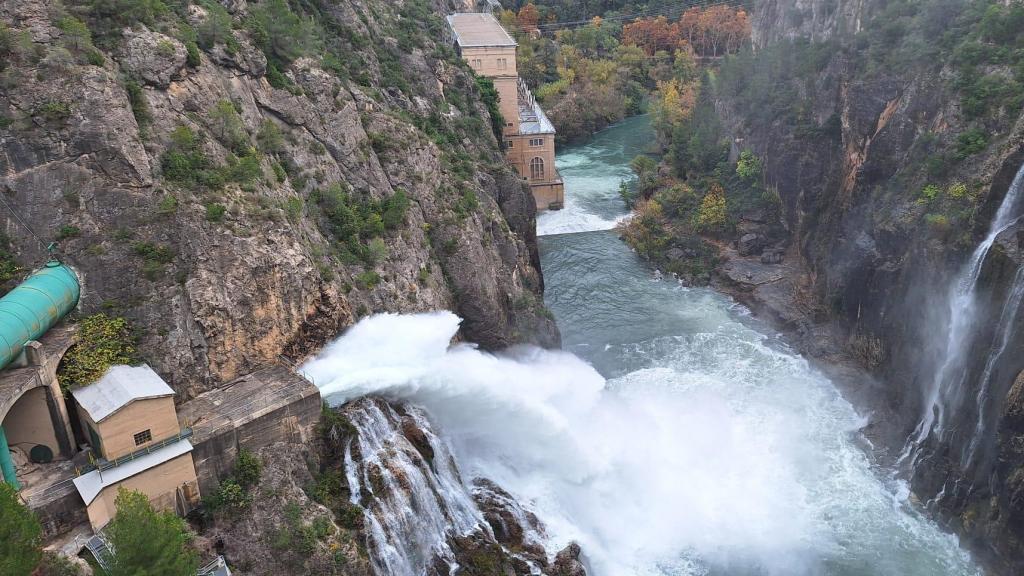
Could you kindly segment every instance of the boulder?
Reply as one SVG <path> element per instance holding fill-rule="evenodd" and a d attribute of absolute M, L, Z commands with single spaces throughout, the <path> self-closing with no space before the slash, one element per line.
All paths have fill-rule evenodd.
<path fill-rule="evenodd" d="M 780 248 L 773 248 L 762 251 L 760 261 L 764 264 L 781 264 L 783 260 L 784 250 Z"/>
<path fill-rule="evenodd" d="M 747 256 L 760 254 L 764 247 L 766 240 L 764 236 L 753 233 L 749 233 L 740 237 L 736 244 L 737 250 L 741 256 Z"/>
<path fill-rule="evenodd" d="M 143 28 L 137 31 L 125 29 L 124 34 L 126 39 L 120 60 L 123 67 L 128 73 L 141 79 L 147 84 L 161 88 L 166 88 L 174 78 L 179 75 L 186 63 L 186 49 L 182 43 L 172 37 Z"/>
<path fill-rule="evenodd" d="M 586 576 L 586 570 L 580 558 L 581 554 L 581 548 L 576 542 L 572 542 L 565 548 L 557 554 L 552 564 L 550 573 L 554 576 Z"/>

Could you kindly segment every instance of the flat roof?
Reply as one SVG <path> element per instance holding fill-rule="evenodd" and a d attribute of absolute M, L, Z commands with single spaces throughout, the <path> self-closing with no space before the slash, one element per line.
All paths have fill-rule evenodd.
<path fill-rule="evenodd" d="M 308 380 L 288 367 L 279 364 L 261 368 L 250 374 L 238 378 L 220 387 L 202 394 L 177 407 L 179 424 L 193 428 L 193 441 L 199 445 L 226 429 L 236 429 L 269 413 L 307 397 L 319 394 L 319 389 Z"/>
<path fill-rule="evenodd" d="M 459 46 L 465 48 L 469 47 L 508 46 L 514 47 L 518 45 L 492 14 L 486 13 L 456 13 L 448 16 L 447 20 L 455 35 L 455 39 Z"/>
<path fill-rule="evenodd" d="M 74 479 L 74 484 L 86 505 L 90 505 L 103 489 L 114 485 L 126 479 L 193 451 L 193 446 L 188 440 L 183 439 L 179 441 L 105 471 L 93 470 Z"/>
<path fill-rule="evenodd" d="M 113 366 L 95 383 L 72 391 L 74 397 L 81 407 L 85 409 L 93 420 L 98 423 L 135 400 L 174 396 L 174 392 L 152 368 L 145 364 L 135 367 L 123 365 Z"/>
<path fill-rule="evenodd" d="M 520 134 L 556 134 L 555 128 L 538 103 L 520 100 L 519 103 Z"/>

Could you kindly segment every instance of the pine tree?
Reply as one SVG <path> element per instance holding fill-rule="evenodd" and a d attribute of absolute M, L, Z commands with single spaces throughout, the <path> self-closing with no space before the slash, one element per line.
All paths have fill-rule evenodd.
<path fill-rule="evenodd" d="M 5 482 L 0 482 L 0 576 L 27 576 L 36 568 L 41 559 L 41 527 L 33 513 L 21 503 L 14 488 Z"/>
<path fill-rule="evenodd" d="M 171 512 L 155 512 L 145 494 L 121 489 L 116 499 L 117 514 L 105 531 L 111 545 L 113 558 L 109 576 L 195 576 L 198 565 L 198 555 L 189 546 L 192 536 L 184 521 Z"/>

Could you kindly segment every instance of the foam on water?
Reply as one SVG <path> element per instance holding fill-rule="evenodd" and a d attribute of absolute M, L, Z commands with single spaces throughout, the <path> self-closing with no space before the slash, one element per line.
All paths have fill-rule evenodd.
<path fill-rule="evenodd" d="M 484 476 L 497 482 L 540 516 L 556 549 L 573 539 L 581 543 L 597 576 L 628 574 L 877 574 L 976 574 L 955 540 L 918 516 L 878 479 L 854 441 L 862 421 L 825 379 L 813 372 L 801 358 L 765 345 L 764 337 L 732 318 L 724 301 L 701 294 L 710 330 L 638 343 L 637 354 L 651 354 L 651 365 L 608 381 L 574 354 L 526 348 L 498 357 L 465 345 L 447 346 L 460 321 L 448 312 L 407 316 L 379 315 L 363 320 L 302 369 L 332 404 L 373 393 L 423 406 L 467 477 Z"/>

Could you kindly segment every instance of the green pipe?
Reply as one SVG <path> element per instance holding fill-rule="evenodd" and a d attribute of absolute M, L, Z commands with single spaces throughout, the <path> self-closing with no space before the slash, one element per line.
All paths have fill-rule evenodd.
<path fill-rule="evenodd" d="M 3 427 L 0 425 L 0 470 L 2 473 L 4 481 L 14 487 L 15 490 L 20 490 L 20 485 L 16 476 L 16 471 L 13 463 Z"/>
<path fill-rule="evenodd" d="M 0 299 L 0 370 L 18 357 L 27 342 L 37 339 L 76 306 L 80 295 L 80 286 L 76 275 L 70 268 L 53 259 Z"/>

